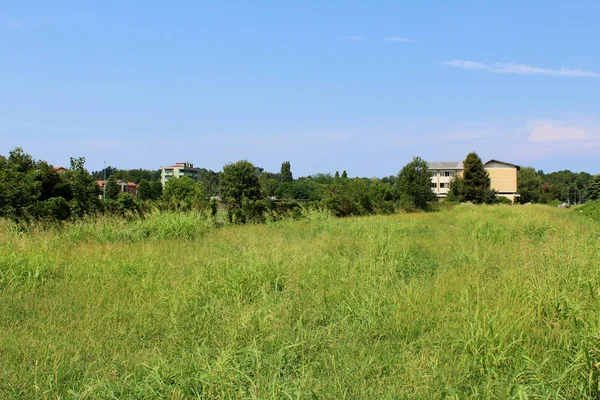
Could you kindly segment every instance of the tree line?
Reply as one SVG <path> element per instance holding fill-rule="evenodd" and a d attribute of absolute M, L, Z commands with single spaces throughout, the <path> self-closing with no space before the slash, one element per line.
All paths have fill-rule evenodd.
<path fill-rule="evenodd" d="M 436 197 L 431 188 L 431 175 L 425 160 L 415 157 L 400 170 L 397 175 L 381 178 L 349 178 L 346 171 L 295 178 L 289 161 L 283 162 L 279 172 L 271 173 L 245 160 L 225 165 L 222 171 L 200 169 L 196 181 L 188 177 L 172 178 L 163 187 L 160 181 L 160 171 L 144 170 L 122 170 L 112 167 L 90 173 L 85 168 L 85 158 L 71 158 L 70 167 L 63 172 L 55 169 L 45 161 L 37 161 L 17 147 L 7 157 L 0 155 L 0 216 L 16 220 L 69 220 L 97 214 L 141 215 L 151 209 L 184 211 L 197 210 L 216 216 L 220 210 L 226 214 L 229 221 L 234 223 L 259 222 L 265 219 L 301 215 L 302 210 L 310 207 L 324 209 L 339 217 L 375 214 L 388 214 L 398 211 L 430 210 L 435 207 Z M 549 174 L 523 167 L 519 172 L 520 202 L 545 202 L 597 198 L 600 193 L 600 176 L 593 177 L 586 173 L 574 174 L 567 170 Z M 450 185 L 447 201 L 491 204 L 506 201 L 490 188 L 490 179 L 477 153 L 470 153 L 465 160 L 463 175 L 455 178 Z M 138 184 L 137 197 L 120 191 L 118 180 L 131 181 Z M 106 177 L 105 191 L 95 182 Z"/>

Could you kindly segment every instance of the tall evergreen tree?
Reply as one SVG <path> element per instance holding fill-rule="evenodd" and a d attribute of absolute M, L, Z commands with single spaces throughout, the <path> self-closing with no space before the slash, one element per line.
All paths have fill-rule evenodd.
<path fill-rule="evenodd" d="M 586 197 L 590 200 L 599 200 L 600 198 L 600 174 L 596 175 L 594 175 L 590 180 L 588 186 L 588 197 Z"/>
<path fill-rule="evenodd" d="M 115 175 L 111 175 L 107 182 L 103 183 L 106 185 L 106 195 L 107 199 L 116 200 L 117 200 L 118 196 L 121 191 L 120 185 L 117 182 L 114 176 Z"/>
<path fill-rule="evenodd" d="M 348 177 L 346 170 L 343 170 L 341 177 L 343 179 L 347 179 Z"/>
<path fill-rule="evenodd" d="M 427 162 L 419 157 L 413 157 L 413 160 L 403 167 L 399 174 L 395 184 L 397 193 L 399 194 L 401 204 L 407 208 L 415 207 L 421 209 L 425 209 L 428 202 L 435 201 L 436 197 L 431 188 L 431 175 L 427 166 Z"/>
<path fill-rule="evenodd" d="M 291 170 L 291 165 L 289 161 L 286 161 L 282 163 L 281 168 L 281 181 L 284 182 L 289 182 L 293 181 L 293 176 Z"/>
<path fill-rule="evenodd" d="M 490 189 L 490 179 L 488 174 L 484 167 L 482 162 L 478 155 L 474 152 L 470 152 L 467 156 L 464 162 L 462 193 L 465 201 L 470 201 L 476 204 L 484 203 L 487 197 L 487 193 Z"/>

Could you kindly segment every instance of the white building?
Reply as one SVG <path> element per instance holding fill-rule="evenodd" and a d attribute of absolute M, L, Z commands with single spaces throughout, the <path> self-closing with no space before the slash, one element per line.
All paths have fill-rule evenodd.
<path fill-rule="evenodd" d="M 437 196 L 438 197 L 446 197 L 448 192 L 449 185 L 454 176 L 460 174 L 463 170 L 463 161 L 459 162 L 428 162 L 428 168 L 431 173 L 431 185 L 432 189 Z"/>
<path fill-rule="evenodd" d="M 496 160 L 490 160 L 483 165 L 489 176 L 490 180 L 490 188 L 497 191 L 498 195 L 509 199 L 514 202 L 519 197 L 518 190 L 518 172 L 521 168 L 517 165 Z M 431 173 L 431 187 L 437 197 L 442 198 L 447 197 L 449 185 L 455 175 L 462 175 L 464 167 L 462 162 L 432 162 L 428 163 L 428 168 Z"/>
<path fill-rule="evenodd" d="M 167 181 L 171 178 L 180 178 L 184 176 L 188 176 L 195 181 L 198 181 L 198 177 L 200 169 L 198 168 L 194 168 L 194 164 L 187 162 L 178 162 L 172 166 L 165 166 L 161 167 L 161 182 L 163 187 L 165 186 Z"/>

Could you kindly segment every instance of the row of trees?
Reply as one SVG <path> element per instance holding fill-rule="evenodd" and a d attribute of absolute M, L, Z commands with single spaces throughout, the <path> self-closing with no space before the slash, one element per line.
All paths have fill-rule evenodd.
<path fill-rule="evenodd" d="M 536 203 L 550 203 L 554 202 L 579 203 L 583 203 L 589 200 L 593 200 L 598 199 L 597 190 L 595 190 L 594 182 L 598 182 L 600 179 L 599 175 L 593 176 L 585 172 L 576 173 L 568 170 L 559 171 L 546 174 L 541 170 L 537 171 L 533 168 L 527 167 L 519 170 L 519 192 L 521 196 L 520 201 L 523 203 L 531 202 Z"/>
<path fill-rule="evenodd" d="M 36 161 L 21 149 L 17 148 L 9 153 L 8 157 L 0 156 L 0 217 L 5 217 L 17 220 L 36 219 L 52 219 L 61 220 L 73 217 L 81 217 L 87 214 L 99 212 L 103 209 L 99 197 L 99 189 L 93 178 L 84 168 L 85 158 L 71 158 L 71 168 L 60 174 L 44 161 Z"/>
<path fill-rule="evenodd" d="M 201 170 L 197 182 L 187 177 L 171 179 L 162 188 L 159 171 L 139 170 L 124 171 L 109 167 L 105 171 L 87 172 L 84 158 L 71 158 L 71 168 L 60 174 L 44 161 L 37 161 L 17 147 L 6 157 L 0 156 L 0 216 L 18 220 L 29 219 L 43 219 L 62 220 L 102 212 L 140 212 L 149 207 L 176 210 L 208 210 L 215 216 L 219 207 L 224 208 L 230 221 L 243 223 L 249 220 L 260 220 L 270 214 L 274 216 L 299 212 L 303 208 L 310 206 L 327 209 L 337 216 L 344 216 L 391 213 L 399 209 L 407 210 L 428 209 L 437 198 L 431 189 L 430 173 L 424 160 L 417 157 L 403 167 L 397 175 L 383 178 L 349 178 L 346 173 L 320 174 L 295 179 L 289 162 L 284 162 L 279 173 L 269 173 L 245 160 L 224 166 L 222 171 Z M 522 202 L 542 202 L 549 199 L 564 200 L 561 196 L 565 191 L 583 194 L 589 199 L 599 198 L 600 192 L 600 176 L 592 177 L 585 173 L 575 174 L 565 171 L 549 174 L 523 167 L 519 173 L 519 188 Z M 448 200 L 456 202 L 493 203 L 502 201 L 490 187 L 490 179 L 477 153 L 470 153 L 464 161 L 463 175 L 454 179 L 449 188 Z M 137 199 L 120 191 L 117 179 L 138 182 Z M 106 183 L 106 198 L 102 202 L 100 189 L 94 180 L 105 175 L 109 177 Z"/>

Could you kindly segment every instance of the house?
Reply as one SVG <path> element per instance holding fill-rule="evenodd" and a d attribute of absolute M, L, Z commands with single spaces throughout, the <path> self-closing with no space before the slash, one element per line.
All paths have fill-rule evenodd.
<path fill-rule="evenodd" d="M 517 192 L 518 188 L 518 172 L 521 168 L 517 165 L 493 159 L 483 164 L 490 178 L 490 188 L 497 191 L 499 196 L 505 197 L 514 202 L 519 196 Z M 431 173 L 431 185 L 432 189 L 438 198 L 446 198 L 448 191 L 448 187 L 454 176 L 461 176 L 464 169 L 463 162 L 428 162 L 428 168 Z"/>
<path fill-rule="evenodd" d="M 63 166 L 60 166 L 56 167 L 52 167 L 52 170 L 58 173 L 58 174 L 62 174 L 66 172 L 66 168 L 62 167 Z"/>
<path fill-rule="evenodd" d="M 120 187 L 120 192 L 129 194 L 135 196 L 137 195 L 138 185 L 132 182 L 127 182 L 120 180 L 116 180 L 116 182 Z M 105 186 L 105 184 L 109 181 L 98 180 L 96 182 L 101 189 L 103 190 Z M 100 196 L 101 199 L 103 195 L 103 192 Z"/>
<path fill-rule="evenodd" d="M 169 179 L 173 177 L 180 178 L 184 176 L 188 176 L 196 182 L 198 181 L 198 177 L 200 170 L 199 168 L 194 168 L 194 164 L 187 162 L 178 162 L 172 166 L 164 166 L 160 168 L 161 172 L 161 182 L 163 187 L 165 186 Z"/>

